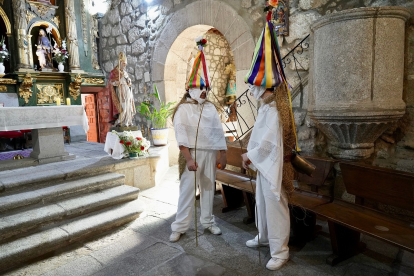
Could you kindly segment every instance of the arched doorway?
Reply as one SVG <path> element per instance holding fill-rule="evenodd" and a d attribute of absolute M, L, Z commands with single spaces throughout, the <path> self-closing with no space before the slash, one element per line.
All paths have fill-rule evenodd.
<path fill-rule="evenodd" d="M 233 8 L 226 3 L 212 0 L 200 0 L 187 5 L 183 8 L 174 12 L 165 28 L 161 32 L 159 39 L 156 40 L 154 50 L 151 56 L 151 80 L 157 87 L 162 100 L 167 100 L 166 89 L 168 86 L 165 77 L 165 71 L 167 63 L 167 57 L 173 44 L 184 31 L 189 28 L 203 25 L 207 27 L 214 28 L 220 32 L 226 39 L 230 47 L 233 54 L 236 71 L 236 77 L 237 95 L 241 94 L 248 88 L 244 81 L 244 77 L 247 73 L 250 67 L 252 54 L 255 46 L 251 29 L 243 19 Z M 177 155 L 170 151 L 170 165 L 176 163 Z M 173 92 L 174 98 L 169 100 L 176 101 L 179 94 Z M 192 38 L 191 47 L 193 47 L 196 36 Z M 183 89 L 185 81 L 179 89 Z M 177 148 L 174 144 L 169 148 Z M 183 58 L 188 61 L 188 55 Z"/>
<path fill-rule="evenodd" d="M 235 68 L 233 53 L 229 44 L 225 37 L 216 29 L 211 26 L 205 25 L 196 25 L 185 30 L 179 35 L 172 45 L 167 55 L 164 72 L 165 98 L 165 102 L 179 102 L 185 92 L 185 84 L 188 78 L 194 62 L 194 58 L 198 51 L 195 41 L 195 38 L 202 36 L 208 41 L 204 51 L 211 78 L 212 86 L 212 90 L 209 97 L 209 101 L 217 102 L 219 106 L 225 106 L 227 101 L 225 96 L 227 85 L 230 79 L 234 80 L 232 72 L 229 68 Z M 178 148 L 176 142 L 173 128 L 170 126 L 169 142 L 170 146 L 169 152 L 170 160 L 170 165 L 177 164 Z"/>

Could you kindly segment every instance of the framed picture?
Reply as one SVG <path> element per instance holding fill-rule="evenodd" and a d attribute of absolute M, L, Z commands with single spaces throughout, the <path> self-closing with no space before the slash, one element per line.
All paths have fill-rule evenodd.
<path fill-rule="evenodd" d="M 272 9 L 272 13 L 271 20 L 272 24 L 275 26 L 275 30 L 277 35 L 282 35 L 286 36 L 289 35 L 289 1 L 287 0 L 278 0 L 279 3 L 277 7 Z"/>

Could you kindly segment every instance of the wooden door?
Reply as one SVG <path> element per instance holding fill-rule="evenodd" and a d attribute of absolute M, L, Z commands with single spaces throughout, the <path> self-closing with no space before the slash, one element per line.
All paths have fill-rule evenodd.
<path fill-rule="evenodd" d="M 89 127 L 89 131 L 87 133 L 87 141 L 94 142 L 98 142 L 97 114 L 96 109 L 95 97 L 94 93 L 89 95 L 85 96 L 85 110 L 88 120 Z"/>

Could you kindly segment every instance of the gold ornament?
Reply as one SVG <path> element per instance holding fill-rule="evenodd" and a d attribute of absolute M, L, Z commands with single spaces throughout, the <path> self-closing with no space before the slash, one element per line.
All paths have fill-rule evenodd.
<path fill-rule="evenodd" d="M 100 78 L 84 78 L 84 82 L 82 83 L 87 84 L 100 85 L 104 85 L 105 82 L 104 79 Z"/>
<path fill-rule="evenodd" d="M 0 84 L 16 84 L 17 82 L 16 80 L 12 79 L 6 79 L 0 78 Z"/>
<path fill-rule="evenodd" d="M 74 81 L 70 83 L 69 88 L 69 93 L 72 98 L 76 101 L 78 97 L 80 94 L 80 86 L 81 86 L 83 81 L 82 79 L 82 75 L 79 73 L 74 79 Z"/>
<path fill-rule="evenodd" d="M 36 84 L 37 91 L 37 103 L 40 104 L 51 104 L 57 102 L 58 97 L 61 101 L 62 103 L 63 99 L 63 84 Z"/>
<path fill-rule="evenodd" d="M 32 89 L 31 89 L 33 85 L 33 80 L 30 73 L 27 73 L 23 80 L 23 81 L 19 88 L 19 96 L 25 100 L 25 103 L 29 103 L 29 100 L 32 95 Z"/>

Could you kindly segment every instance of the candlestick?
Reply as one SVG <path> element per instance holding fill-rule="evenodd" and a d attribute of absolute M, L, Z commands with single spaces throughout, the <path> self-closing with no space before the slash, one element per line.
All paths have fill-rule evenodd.
<path fill-rule="evenodd" d="M 71 105 L 71 101 L 70 98 L 66 98 L 66 103 L 67 105 Z"/>
<path fill-rule="evenodd" d="M 57 106 L 61 105 L 60 98 L 57 98 L 56 100 L 56 104 Z"/>

